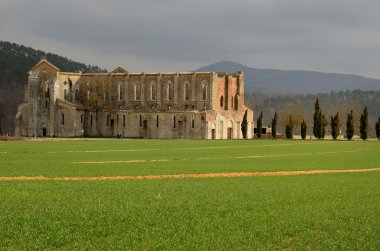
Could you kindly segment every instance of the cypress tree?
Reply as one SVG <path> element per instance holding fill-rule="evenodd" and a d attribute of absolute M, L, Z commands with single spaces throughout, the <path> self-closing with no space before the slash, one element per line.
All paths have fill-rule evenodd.
<path fill-rule="evenodd" d="M 307 126 L 305 121 L 303 120 L 301 124 L 301 135 L 302 139 L 305 139 L 306 138 Z"/>
<path fill-rule="evenodd" d="M 292 117 L 290 114 L 289 120 L 285 128 L 285 132 L 287 140 L 288 139 L 292 139 L 293 137 L 293 124 Z"/>
<path fill-rule="evenodd" d="M 336 140 L 338 137 L 340 132 L 339 131 L 339 112 L 337 112 L 335 116 L 331 116 L 331 134 L 333 139 Z"/>
<path fill-rule="evenodd" d="M 271 130 L 272 138 L 276 139 L 274 138 L 276 138 L 277 131 L 276 133 L 277 121 L 277 113 L 275 113 L 274 118 L 273 117 L 271 125 L 272 127 L 272 132 Z"/>
<path fill-rule="evenodd" d="M 364 140 L 366 140 L 368 136 L 368 111 L 366 105 L 363 112 L 360 117 L 360 137 Z"/>
<path fill-rule="evenodd" d="M 349 114 L 347 116 L 346 129 L 347 139 L 350 140 L 351 140 L 354 134 L 354 125 L 353 110 L 351 110 Z"/>
<path fill-rule="evenodd" d="M 259 118 L 257 120 L 257 132 L 256 134 L 258 138 L 261 138 L 262 136 L 262 122 L 263 114 L 261 111 Z"/>
<path fill-rule="evenodd" d="M 379 116 L 377 123 L 376 121 L 375 129 L 377 138 L 380 139 L 380 118 Z"/>
<path fill-rule="evenodd" d="M 247 110 L 246 110 L 243 116 L 242 124 L 241 125 L 241 129 L 243 137 L 245 140 L 247 137 L 248 124 L 247 117 Z"/>
<path fill-rule="evenodd" d="M 319 99 L 317 97 L 315 104 L 315 110 L 313 118 L 313 134 L 315 138 L 320 139 L 322 138 L 323 130 L 324 130 L 323 126 L 324 122 L 322 116 L 322 114 L 319 103 Z"/>

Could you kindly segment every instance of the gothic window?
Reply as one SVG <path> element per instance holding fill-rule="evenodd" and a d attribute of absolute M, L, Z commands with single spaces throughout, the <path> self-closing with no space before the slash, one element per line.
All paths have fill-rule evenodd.
<path fill-rule="evenodd" d="M 150 86 L 150 100 L 154 101 L 155 99 L 156 101 L 156 85 L 154 81 L 151 81 Z"/>
<path fill-rule="evenodd" d="M 139 115 L 139 126 L 142 127 L 142 115 Z"/>
<path fill-rule="evenodd" d="M 234 106 L 234 98 L 235 97 L 231 96 L 231 107 L 233 110 Z"/>
<path fill-rule="evenodd" d="M 191 125 L 193 129 L 195 125 L 194 115 L 192 117 L 192 124 Z"/>
<path fill-rule="evenodd" d="M 174 114 L 173 119 L 173 128 L 176 128 L 176 117 Z"/>
<path fill-rule="evenodd" d="M 235 102 L 234 107 L 235 105 L 235 110 L 238 110 L 238 105 L 239 101 L 238 98 L 239 100 L 239 95 L 235 95 Z"/>
<path fill-rule="evenodd" d="M 156 119 L 156 126 L 158 129 L 159 125 L 159 116 L 157 114 Z"/>
<path fill-rule="evenodd" d="M 126 117 L 124 113 L 123 118 L 123 127 L 127 126 L 126 125 Z"/>
<path fill-rule="evenodd" d="M 184 100 L 188 101 L 190 98 L 190 83 L 187 81 L 186 80 L 183 84 L 182 89 L 183 97 L 182 95 L 183 99 Z"/>
<path fill-rule="evenodd" d="M 92 127 L 93 123 L 93 115 L 91 113 L 90 120 L 90 124 Z"/>
<path fill-rule="evenodd" d="M 61 124 L 64 125 L 65 119 L 64 113 L 62 113 L 61 116 Z"/>
<path fill-rule="evenodd" d="M 174 95 L 174 91 L 173 84 L 171 81 L 168 81 L 166 88 L 166 92 L 167 100 L 173 100 Z"/>
<path fill-rule="evenodd" d="M 206 100 L 207 99 L 208 89 L 208 85 L 206 81 L 203 81 L 202 84 L 202 100 Z"/>
<path fill-rule="evenodd" d="M 123 99 L 123 89 L 121 84 L 119 84 L 118 87 L 118 99 L 119 101 Z"/>
<path fill-rule="evenodd" d="M 135 83 L 134 88 L 134 100 L 140 100 L 140 87 L 139 83 Z"/>
<path fill-rule="evenodd" d="M 223 107 L 224 105 L 224 99 L 223 94 L 220 98 L 220 107 Z"/>
<path fill-rule="evenodd" d="M 45 80 L 44 85 L 45 98 L 48 98 L 49 96 L 49 88 L 47 80 L 46 82 Z"/>

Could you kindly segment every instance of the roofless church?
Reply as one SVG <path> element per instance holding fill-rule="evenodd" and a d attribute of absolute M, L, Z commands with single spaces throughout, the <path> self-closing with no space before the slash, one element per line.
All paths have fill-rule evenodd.
<path fill-rule="evenodd" d="M 186 139 L 237 139 L 242 138 L 241 125 L 244 113 L 248 109 L 248 138 L 253 137 L 253 111 L 244 105 L 244 75 L 241 71 L 232 74 L 211 72 L 143 73 L 131 73 L 120 67 L 109 73 L 98 73 L 64 72 L 43 58 L 29 72 L 28 82 L 25 87 L 25 101 L 18 106 L 18 112 L 15 119 L 16 125 L 16 136 L 61 137 L 103 136 L 108 137 L 120 135 L 129 138 Z"/>

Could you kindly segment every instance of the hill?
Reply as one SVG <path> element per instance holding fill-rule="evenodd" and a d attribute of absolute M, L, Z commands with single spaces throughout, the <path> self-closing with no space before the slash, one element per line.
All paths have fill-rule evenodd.
<path fill-rule="evenodd" d="M 14 127 L 14 119 L 17 109 L 17 105 L 23 101 L 24 97 L 24 86 L 27 82 L 27 72 L 39 61 L 44 58 L 45 58 L 51 62 L 63 71 L 68 71 L 73 72 L 77 71 L 90 72 L 102 72 L 104 70 L 96 66 L 92 66 L 77 62 L 71 60 L 52 53 L 45 52 L 21 45 L 4 41 L 0 41 L 0 133 L 13 133 Z"/>
<path fill-rule="evenodd" d="M 380 90 L 380 79 L 366 78 L 361 76 L 355 75 L 331 73 L 325 73 L 312 71 L 296 70 L 291 70 L 287 71 L 283 70 L 267 69 L 260 69 L 248 67 L 238 63 L 227 61 L 222 61 L 194 70 L 198 71 L 235 72 L 239 70 L 243 70 L 245 74 L 245 88 L 246 94 L 257 92 L 277 94 L 295 94 L 318 93 L 327 93 L 333 91 L 339 91 L 359 89 L 362 90 Z"/>

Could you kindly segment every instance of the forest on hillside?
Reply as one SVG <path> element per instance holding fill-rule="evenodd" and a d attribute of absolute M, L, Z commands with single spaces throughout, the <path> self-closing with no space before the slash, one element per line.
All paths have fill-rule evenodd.
<path fill-rule="evenodd" d="M 375 91 L 347 90 L 347 91 L 313 94 L 281 95 L 270 95 L 263 93 L 254 93 L 246 96 L 245 101 L 248 106 L 254 109 L 255 115 L 257 117 L 262 110 L 263 114 L 263 125 L 270 125 L 276 111 L 279 117 L 278 126 L 278 131 L 283 133 L 285 126 L 290 114 L 296 123 L 295 133 L 300 135 L 300 123 L 304 118 L 309 128 L 309 134 L 311 134 L 313 122 L 314 107 L 316 99 L 319 98 L 322 112 L 329 123 L 330 117 L 339 112 L 341 127 L 343 134 L 345 131 L 345 124 L 348 113 L 353 109 L 356 134 L 358 132 L 360 115 L 363 111 L 364 107 L 367 106 L 368 110 L 370 136 L 375 137 L 374 127 L 376 122 L 380 115 L 380 91 Z"/>
<path fill-rule="evenodd" d="M 27 73 L 36 63 L 45 58 L 63 71 L 74 72 L 80 71 L 85 72 L 104 72 L 105 70 L 95 66 L 88 65 L 76 62 L 64 57 L 59 56 L 55 54 L 45 52 L 21 45 L 4 41 L 0 41 L 0 133 L 7 134 L 5 133 L 13 134 L 14 128 L 14 120 L 17 110 L 17 105 L 23 101 L 24 97 L 24 87 L 27 82 Z"/>

